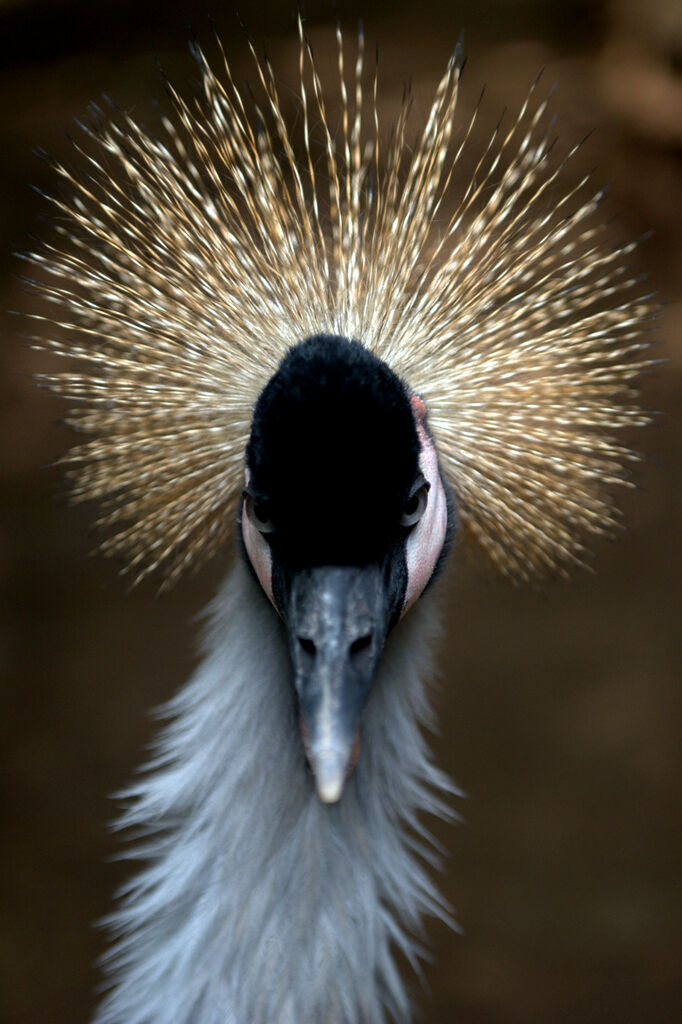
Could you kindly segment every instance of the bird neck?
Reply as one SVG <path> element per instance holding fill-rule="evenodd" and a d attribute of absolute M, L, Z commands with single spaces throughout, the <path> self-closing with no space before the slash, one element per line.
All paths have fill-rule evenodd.
<path fill-rule="evenodd" d="M 432 763 L 419 727 L 430 715 L 422 679 L 431 666 L 427 647 L 436 627 L 434 606 L 428 594 L 392 632 L 362 720 L 360 758 L 338 805 L 320 803 L 303 754 L 291 684 L 286 638 L 280 621 L 247 568 L 238 561 L 211 607 L 203 664 L 166 709 L 170 718 L 144 777 L 127 792 L 132 802 L 121 823 L 141 831 L 144 840 L 136 855 L 147 862 L 110 921 L 119 937 L 110 955 L 111 990 L 96 1016 L 99 1024 L 353 1024 L 381 1024 L 390 1019 L 409 1020 L 408 999 L 393 958 L 398 950 L 414 962 L 419 953 L 413 936 L 424 913 L 443 914 L 442 904 L 422 862 L 433 857 L 416 817 L 420 810 L 443 813 L 442 794 L 452 787 Z"/>

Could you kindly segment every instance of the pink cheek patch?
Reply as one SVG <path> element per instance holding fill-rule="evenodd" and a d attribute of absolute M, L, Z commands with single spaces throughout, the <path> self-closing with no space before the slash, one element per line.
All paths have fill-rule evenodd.
<path fill-rule="evenodd" d="M 272 558 L 269 545 L 263 536 L 252 523 L 244 507 L 242 507 L 241 524 L 242 535 L 247 553 L 252 566 L 263 589 L 272 604 L 276 607 L 274 600 L 272 588 Z M 246 486 L 248 486 L 249 476 L 247 469 L 246 476 Z"/>
<path fill-rule="evenodd" d="M 430 485 L 426 509 L 421 519 L 409 535 L 406 545 L 407 584 L 401 616 L 416 602 L 431 578 L 444 544 L 447 530 L 447 502 L 440 475 L 435 447 L 423 424 L 425 409 L 423 402 L 417 396 L 413 396 L 411 402 L 421 448 L 419 467 L 425 479 Z"/>
<path fill-rule="evenodd" d="M 272 560 L 270 548 L 262 535 L 252 524 L 244 509 L 241 516 L 242 527 L 242 534 L 248 557 L 265 593 L 274 606 L 274 601 L 272 589 Z"/>

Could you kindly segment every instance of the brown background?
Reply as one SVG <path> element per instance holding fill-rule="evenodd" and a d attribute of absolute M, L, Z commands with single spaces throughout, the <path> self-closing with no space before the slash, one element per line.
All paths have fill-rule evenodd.
<path fill-rule="evenodd" d="M 595 573 L 534 593 L 500 584 L 466 555 L 456 557 L 443 592 L 450 612 L 440 667 L 438 758 L 470 795 L 460 806 L 466 827 L 440 830 L 450 850 L 445 887 L 466 933 L 462 938 L 433 925 L 434 963 L 426 966 L 427 993 L 418 993 L 425 1021 L 491 1024 L 573 1021 L 642 1023 L 679 1020 L 679 791 L 676 787 L 680 636 L 680 455 L 682 146 L 682 5 L 676 0 L 492 0 L 339 4 L 349 30 L 362 9 L 370 45 L 380 40 L 381 93 L 391 105 L 410 76 L 421 111 L 462 27 L 466 29 L 465 108 L 487 82 L 485 117 L 492 126 L 504 106 L 516 109 L 541 65 L 558 85 L 559 133 L 568 144 L 595 127 L 583 158 L 612 189 L 607 209 L 620 239 L 654 231 L 638 256 L 666 305 L 658 352 L 670 361 L 645 382 L 645 404 L 663 414 L 640 442 L 647 452 L 638 490 L 624 501 L 630 531 L 596 551 Z M 150 584 L 128 595 L 112 564 L 89 556 L 93 510 L 66 506 L 60 474 L 48 464 L 70 441 L 57 422 L 64 410 L 28 380 L 42 360 L 17 342 L 17 319 L 2 313 L 0 431 L 0 703 L 3 813 L 0 841 L 0 1019 L 22 1024 L 80 1024 L 88 1019 L 96 973 L 91 966 L 104 941 L 90 923 L 105 913 L 125 867 L 110 860 L 118 845 L 106 827 L 114 810 L 107 796 L 127 780 L 154 728 L 147 709 L 173 692 L 195 664 L 196 615 L 212 593 L 223 567 L 214 566 L 161 599 Z M 240 29 L 224 3 L 0 0 L 0 310 L 29 310 L 11 251 L 29 247 L 29 234 L 50 235 L 44 207 L 28 184 L 50 187 L 50 170 L 31 153 L 37 145 L 68 159 L 72 120 L 104 92 L 151 124 L 163 95 L 154 57 L 184 89 L 195 76 L 185 48 L 189 20 L 201 38 L 210 34 L 205 11 L 212 10 L 240 81 L 249 76 Z M 273 60 L 290 59 L 294 3 L 259 3 L 245 15 L 254 38 L 266 37 Z M 307 4 L 318 50 L 326 44 L 313 28 L 332 20 L 332 3 Z"/>

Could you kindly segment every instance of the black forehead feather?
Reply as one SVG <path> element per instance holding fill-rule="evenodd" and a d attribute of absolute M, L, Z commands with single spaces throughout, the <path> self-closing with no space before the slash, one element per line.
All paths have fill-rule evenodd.
<path fill-rule="evenodd" d="M 255 408 L 247 458 L 253 493 L 265 504 L 282 542 L 307 551 L 306 560 L 360 561 L 396 525 L 418 470 L 419 444 L 407 391 L 398 377 L 384 363 L 356 341 L 335 336 L 317 335 L 299 343 L 287 353 L 279 368 L 261 393 Z"/>

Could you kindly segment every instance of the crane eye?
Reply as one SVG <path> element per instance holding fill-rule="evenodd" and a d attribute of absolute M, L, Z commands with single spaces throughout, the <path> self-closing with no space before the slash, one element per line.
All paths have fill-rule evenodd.
<path fill-rule="evenodd" d="M 422 517 L 427 505 L 430 486 L 429 482 L 420 477 L 413 489 L 403 509 L 400 522 L 403 527 L 409 528 L 415 525 Z"/>
<path fill-rule="evenodd" d="M 262 534 L 268 534 L 273 532 L 275 528 L 273 523 L 268 517 L 268 512 L 267 508 L 262 502 L 258 502 L 248 491 L 244 491 L 244 506 L 248 517 L 254 527 Z"/>

